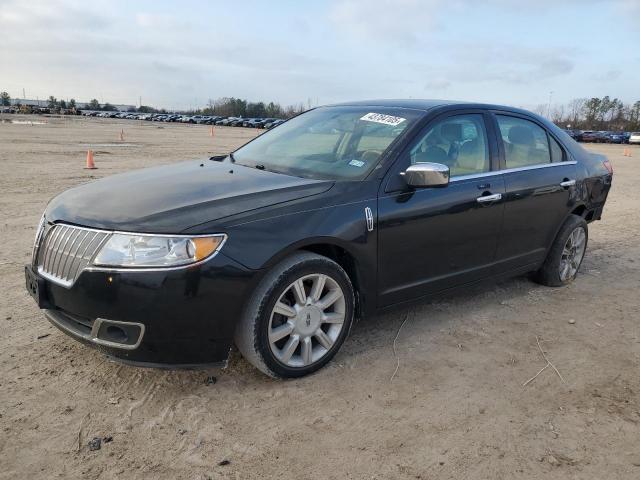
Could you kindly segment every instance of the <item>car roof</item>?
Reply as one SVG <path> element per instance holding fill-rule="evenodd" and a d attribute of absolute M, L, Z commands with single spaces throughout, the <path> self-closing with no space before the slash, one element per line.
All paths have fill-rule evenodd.
<path fill-rule="evenodd" d="M 379 99 L 375 100 L 367 100 L 337 103 L 328 106 L 373 106 L 396 108 L 403 108 L 421 110 L 426 112 L 438 108 L 444 107 L 467 108 L 476 108 L 511 111 L 531 115 L 531 112 L 514 107 L 508 106 L 464 101 L 433 99 Z"/>

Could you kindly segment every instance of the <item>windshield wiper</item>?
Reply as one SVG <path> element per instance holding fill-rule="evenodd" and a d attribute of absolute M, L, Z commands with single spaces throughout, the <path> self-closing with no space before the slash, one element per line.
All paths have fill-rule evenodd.
<path fill-rule="evenodd" d="M 228 156 L 233 164 L 234 162 L 235 164 L 235 158 L 232 151 L 228 155 Z"/>
<path fill-rule="evenodd" d="M 265 166 L 261 164 L 257 164 L 256 163 L 255 168 L 261 170 L 265 170 Z"/>

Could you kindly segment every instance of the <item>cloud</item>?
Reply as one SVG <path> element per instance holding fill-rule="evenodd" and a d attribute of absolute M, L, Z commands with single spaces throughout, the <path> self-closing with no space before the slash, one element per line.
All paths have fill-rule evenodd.
<path fill-rule="evenodd" d="M 443 77 L 435 77 L 427 82 L 425 86 L 425 90 L 443 90 L 451 86 L 451 82 Z"/>
<path fill-rule="evenodd" d="M 617 70 L 610 70 L 600 73 L 595 74 L 591 76 L 592 79 L 598 82 L 606 83 L 613 82 L 617 80 L 621 77 L 622 73 L 621 71 L 616 69 Z"/>
<path fill-rule="evenodd" d="M 369 1 L 357 0 L 348 0 L 340 2 L 335 2 L 330 11 L 329 18 L 340 31 L 361 40 L 375 40 L 390 43 L 394 45 L 415 43 L 426 36 L 430 31 L 437 28 L 437 12 L 442 0 L 374 0 Z M 451 1 L 456 4 L 456 0 Z"/>
<path fill-rule="evenodd" d="M 134 103 L 141 94 L 145 103 L 168 107 L 189 107 L 223 95 L 295 103 L 319 96 L 321 103 L 376 97 L 416 97 L 428 94 L 481 99 L 492 96 L 499 100 L 509 94 L 523 102 L 535 103 L 550 90 L 558 92 L 564 87 L 573 96 L 576 85 L 587 90 L 581 96 L 597 95 L 597 88 L 608 83 L 635 96 L 638 88 L 631 84 L 638 71 L 637 53 L 630 37 L 635 34 L 620 17 L 622 12 L 638 12 L 640 1 L 606 0 L 540 0 L 524 13 L 521 3 L 510 0 L 352 0 L 305 3 L 207 2 L 184 0 L 179 5 L 168 1 L 132 2 L 125 0 L 29 0 L 0 0 L 0 65 L 5 66 L 0 77 L 0 88 L 17 97 L 25 87 L 28 96 L 54 96 L 82 100 L 96 97 L 115 103 Z M 616 48 L 588 40 L 596 21 L 605 16 L 616 24 Z M 580 7 L 581 22 L 565 21 L 562 17 Z M 625 75 L 616 75 L 614 67 L 625 64 Z M 608 58 L 604 68 L 592 58 Z"/>

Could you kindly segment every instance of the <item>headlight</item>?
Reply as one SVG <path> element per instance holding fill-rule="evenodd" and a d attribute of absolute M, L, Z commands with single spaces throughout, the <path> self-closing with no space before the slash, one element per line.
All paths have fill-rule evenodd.
<path fill-rule="evenodd" d="M 186 236 L 172 236 L 137 234 L 114 233 L 102 247 L 94 259 L 93 264 L 98 266 L 117 267 L 166 267 L 183 266 L 198 262 L 209 257 L 219 250 L 226 239 L 226 235 L 196 236 L 192 237 Z"/>

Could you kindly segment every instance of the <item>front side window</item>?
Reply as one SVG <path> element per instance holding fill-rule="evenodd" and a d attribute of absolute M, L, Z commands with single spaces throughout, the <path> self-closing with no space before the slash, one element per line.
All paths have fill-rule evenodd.
<path fill-rule="evenodd" d="M 548 138 L 545 130 L 533 122 L 520 118 L 502 115 L 496 115 L 497 120 L 504 146 L 506 166 L 507 169 L 524 167 L 550 163 L 551 157 Z"/>
<path fill-rule="evenodd" d="M 440 163 L 449 166 L 451 177 L 488 172 L 490 168 L 489 152 L 486 131 L 482 114 L 470 114 L 451 116 L 439 121 L 432 125 L 411 150 L 410 155 L 412 164 L 426 162 Z"/>
<path fill-rule="evenodd" d="M 365 178 L 378 164 L 383 154 L 393 141 L 397 138 L 425 113 L 417 110 L 369 106 L 337 106 L 318 108 L 304 113 L 261 135 L 254 140 L 234 152 L 233 157 L 238 164 L 260 168 L 271 171 L 309 178 L 339 180 L 352 180 Z"/>

